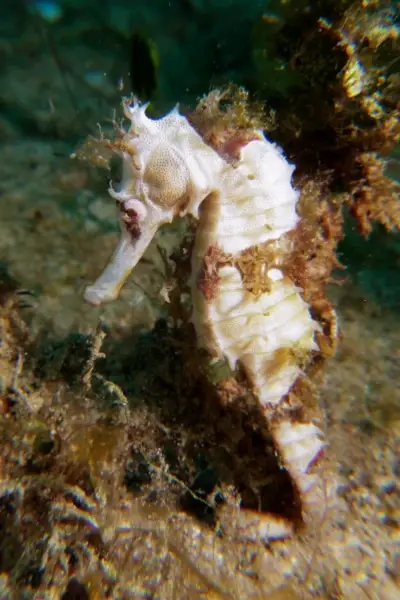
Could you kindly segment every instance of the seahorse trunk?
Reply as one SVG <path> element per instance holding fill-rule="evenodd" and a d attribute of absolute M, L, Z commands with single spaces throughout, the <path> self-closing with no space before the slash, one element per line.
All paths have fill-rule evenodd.
<path fill-rule="evenodd" d="M 301 372 L 304 356 L 317 349 L 313 334 L 318 327 L 311 317 L 308 305 L 302 300 L 301 291 L 273 265 L 280 264 L 285 242 L 285 234 L 296 226 L 298 219 L 296 214 L 297 192 L 292 188 L 290 180 L 293 169 L 285 160 L 277 148 L 260 134 L 260 139 L 249 143 L 242 150 L 238 166 L 227 164 L 222 177 L 224 184 L 221 189 L 209 195 L 202 204 L 193 255 L 192 268 L 193 277 L 192 292 L 194 311 L 193 319 L 200 345 L 206 348 L 212 356 L 226 357 L 233 370 L 239 361 L 247 373 L 252 388 L 263 405 L 276 404 L 287 394 Z M 250 256 L 253 249 L 267 243 L 274 264 L 262 264 L 267 289 L 259 294 L 247 290 L 239 266 L 244 255 Z M 258 267 L 247 260 L 247 268 Z M 260 259 L 254 251 L 253 263 Z"/>

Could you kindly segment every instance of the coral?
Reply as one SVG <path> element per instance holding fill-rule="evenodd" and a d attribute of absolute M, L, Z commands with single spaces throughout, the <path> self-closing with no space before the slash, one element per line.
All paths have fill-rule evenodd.
<path fill-rule="evenodd" d="M 387 157 L 395 148 L 399 138 L 400 129 L 398 115 L 399 80 L 396 68 L 399 44 L 399 30 L 395 20 L 395 9 L 390 1 L 354 1 L 332 2 L 328 0 L 311 4 L 303 2 L 271 3 L 270 13 L 260 20 L 254 35 L 254 59 L 259 72 L 253 87 L 261 88 L 263 98 L 275 109 L 277 122 L 277 137 L 290 155 L 296 156 L 298 172 L 310 175 L 310 169 L 331 171 L 331 189 L 344 191 L 342 200 L 355 217 L 362 233 L 368 235 L 374 222 L 382 223 L 388 230 L 399 227 L 398 185 L 386 173 Z"/>
<path fill-rule="evenodd" d="M 400 183 L 392 179 L 385 174 L 387 166 L 377 152 L 361 152 L 357 158 L 357 171 L 352 182 L 352 200 L 350 204 L 351 211 L 357 220 L 364 235 L 370 234 L 372 230 L 372 223 L 377 222 L 383 225 L 387 230 L 400 229 Z"/>

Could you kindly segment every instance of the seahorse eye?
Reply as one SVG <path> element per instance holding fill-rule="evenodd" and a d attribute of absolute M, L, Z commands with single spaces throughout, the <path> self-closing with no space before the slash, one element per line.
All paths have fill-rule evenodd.
<path fill-rule="evenodd" d="M 164 143 L 160 143 L 151 154 L 146 166 L 143 177 L 143 182 L 146 186 L 148 195 L 150 199 L 161 207 L 166 209 L 181 205 L 185 199 L 187 194 L 189 181 L 189 172 L 185 164 L 183 157 L 172 147 Z"/>

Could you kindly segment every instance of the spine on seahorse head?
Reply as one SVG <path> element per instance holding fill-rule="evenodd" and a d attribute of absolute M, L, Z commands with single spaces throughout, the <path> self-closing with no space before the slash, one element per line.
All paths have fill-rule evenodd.
<path fill-rule="evenodd" d="M 295 228 L 299 218 L 295 210 L 299 195 L 291 183 L 293 168 L 275 145 L 268 141 L 261 130 L 255 129 L 242 143 L 236 144 L 234 160 L 217 152 L 176 109 L 162 119 L 152 120 L 145 115 L 146 106 L 127 102 L 123 105 L 131 126 L 112 146 L 123 158 L 123 177 L 118 189 L 110 188 L 110 194 L 117 200 L 122 233 L 119 245 L 110 263 L 97 281 L 86 290 L 86 299 L 94 305 L 115 298 L 128 275 L 140 259 L 159 227 L 179 216 L 191 214 L 198 220 L 192 260 L 191 282 L 194 324 L 199 345 L 207 350 L 212 357 L 226 359 L 233 371 L 240 365 L 247 375 L 249 386 L 271 423 L 271 429 L 282 461 L 294 480 L 305 504 L 313 481 L 309 469 L 325 445 L 320 430 L 311 421 L 297 422 L 287 410 L 276 420 L 270 419 L 275 407 L 279 407 L 301 375 L 308 356 L 318 351 L 314 335 L 319 326 L 313 318 L 299 288 L 284 274 L 283 261 L 289 240 L 286 234 Z M 272 260 L 263 262 L 261 270 L 262 285 L 252 285 L 251 272 L 261 248 Z"/>

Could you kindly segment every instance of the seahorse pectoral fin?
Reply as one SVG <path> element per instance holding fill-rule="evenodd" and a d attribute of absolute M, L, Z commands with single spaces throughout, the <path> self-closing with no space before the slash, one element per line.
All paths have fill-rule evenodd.
<path fill-rule="evenodd" d="M 120 241 L 111 259 L 101 275 L 94 283 L 86 288 L 84 297 L 87 302 L 93 305 L 99 305 L 105 302 L 111 301 L 117 298 L 122 287 L 133 269 L 139 261 L 156 233 L 158 228 L 158 224 L 156 226 L 143 229 L 138 237 L 134 238 L 127 231 L 123 231 Z"/>

